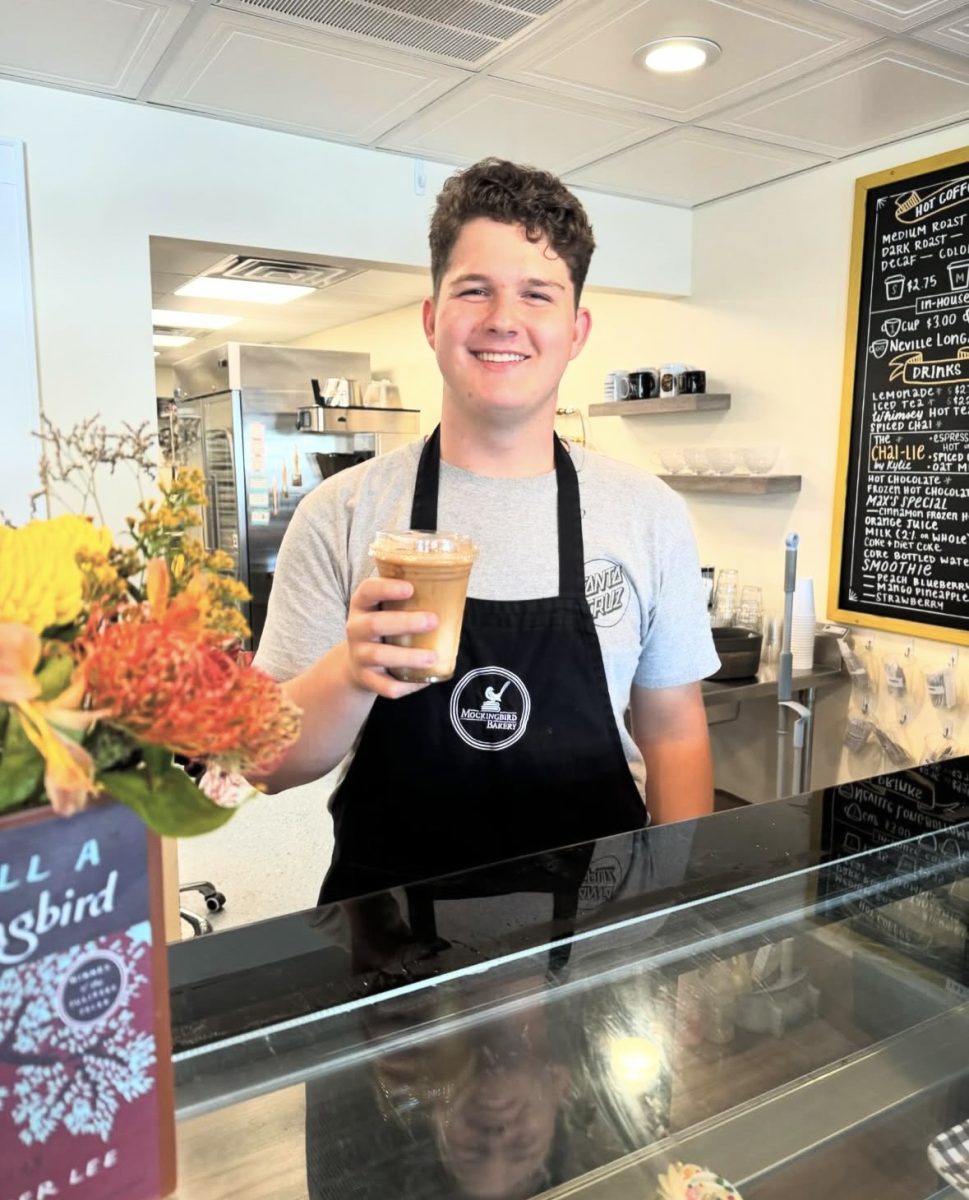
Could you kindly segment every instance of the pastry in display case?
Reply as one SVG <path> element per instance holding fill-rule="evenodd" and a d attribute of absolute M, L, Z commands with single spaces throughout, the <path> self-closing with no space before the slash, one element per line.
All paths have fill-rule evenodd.
<path fill-rule="evenodd" d="M 355 1200 L 524 1200 L 654 1200 L 855 1200 L 859 1178 L 878 1200 L 934 1200 L 957 1194 L 959 1131 L 969 1119 L 969 762 L 957 760 L 570 848 L 325 907 L 221 934 L 216 955 L 198 940 L 171 948 L 172 999 L 182 1172 L 197 1197 L 214 1142 L 235 1148 L 218 1159 L 219 1195 Z M 283 1190 L 260 1157 L 267 1146 L 288 1181 Z"/>

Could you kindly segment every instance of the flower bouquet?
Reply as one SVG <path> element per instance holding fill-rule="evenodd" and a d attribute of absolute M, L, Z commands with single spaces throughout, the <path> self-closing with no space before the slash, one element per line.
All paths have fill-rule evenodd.
<path fill-rule="evenodd" d="M 200 474 L 185 471 L 138 508 L 123 545 L 85 516 L 63 515 L 13 528 L 0 525 L 0 1156 L 5 1194 L 37 1197 L 67 1194 L 78 1200 L 155 1200 L 174 1188 L 174 1126 L 160 838 L 205 833 L 223 824 L 235 811 L 224 800 L 240 793 L 244 773 L 267 772 L 298 736 L 298 715 L 275 682 L 251 666 L 242 648 L 247 629 L 238 606 L 246 591 L 228 574 L 229 556 L 207 552 L 192 532 L 205 492 Z M 103 430 L 95 440 L 97 462 L 103 462 Z"/>
<path fill-rule="evenodd" d="M 275 681 L 251 666 L 241 647 L 248 631 L 238 605 L 247 596 L 243 585 L 225 574 L 232 561 L 222 551 L 207 552 L 192 531 L 205 496 L 201 474 L 186 470 L 161 489 L 161 499 L 142 501 L 137 516 L 128 519 L 130 545 L 116 546 L 108 530 L 82 516 L 64 515 L 14 528 L 0 526 L 0 813 L 47 804 L 62 816 L 76 812 L 102 791 L 135 810 L 152 831 L 172 837 L 208 832 L 228 820 L 234 809 L 218 802 L 237 791 L 242 774 L 269 772 L 298 735 L 298 714 Z"/>

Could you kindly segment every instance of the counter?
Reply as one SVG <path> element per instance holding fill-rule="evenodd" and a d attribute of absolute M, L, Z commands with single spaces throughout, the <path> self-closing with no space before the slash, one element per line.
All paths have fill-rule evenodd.
<path fill-rule="evenodd" d="M 436 1200 L 468 1196 L 652 1200 L 658 1176 L 674 1160 L 703 1162 L 739 1185 L 746 1200 L 877 1196 L 881 1200 L 929 1200 L 949 1195 L 925 1156 L 931 1138 L 969 1115 L 969 878 L 969 760 L 961 760 L 539 855 L 174 945 L 170 956 L 180 1151 L 179 1200 L 318 1198 Z"/>

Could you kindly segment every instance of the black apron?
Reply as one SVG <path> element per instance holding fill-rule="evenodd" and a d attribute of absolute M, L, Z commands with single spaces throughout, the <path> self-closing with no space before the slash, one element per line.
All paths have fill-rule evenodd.
<path fill-rule="evenodd" d="M 554 456 L 557 484 L 559 595 L 550 598 L 509 601 L 467 599 L 454 678 L 398 700 L 376 698 L 347 774 L 332 797 L 335 855 L 319 896 L 323 903 L 641 828 L 647 823 L 645 807 L 629 769 L 612 710 L 596 628 L 584 594 L 584 558 L 578 478 L 568 452 L 555 437 Z M 436 531 L 440 464 L 440 429 L 427 440 L 419 464 L 410 527 Z M 509 535 L 514 535 L 515 514 L 509 514 Z"/>

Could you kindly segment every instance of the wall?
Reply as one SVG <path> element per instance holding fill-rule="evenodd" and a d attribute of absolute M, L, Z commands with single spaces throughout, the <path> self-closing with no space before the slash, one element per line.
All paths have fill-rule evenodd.
<path fill-rule="evenodd" d="M 25 142 L 34 258 L 35 306 L 42 408 L 60 426 L 97 411 L 108 424 L 153 418 L 155 389 L 150 324 L 149 235 L 156 235 L 263 246 L 284 251 L 329 253 L 409 266 L 426 266 L 426 228 L 433 197 L 451 168 L 429 164 L 426 196 L 413 195 L 411 162 L 406 157 L 319 141 L 159 108 L 0 80 L 0 133 Z M 601 284 L 683 294 L 689 287 L 691 214 L 655 204 L 589 195 L 590 208 L 600 221 L 602 249 L 596 268 Z M 133 482 L 119 475 L 105 481 L 102 502 L 117 526 L 138 496 Z"/>
<path fill-rule="evenodd" d="M 174 388 L 174 374 L 171 367 L 159 366 L 155 366 L 155 395 L 160 398 L 165 397 L 172 397 Z"/>
<path fill-rule="evenodd" d="M 36 349 L 34 337 L 30 253 L 23 148 L 19 142 L 0 138 L 0 347 L 0 394 L 3 398 L 4 435 L 0 449 L 0 476 L 3 480 L 0 498 L 1 517 L 19 524 L 30 518 L 29 496 L 39 489 L 38 469 L 39 445 L 30 435 L 39 425 Z"/>

